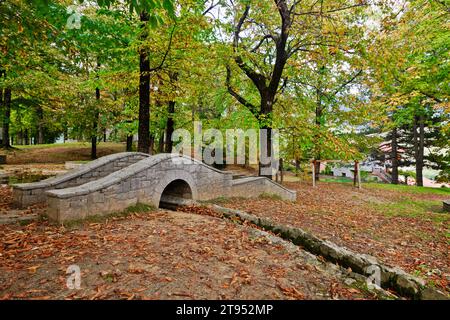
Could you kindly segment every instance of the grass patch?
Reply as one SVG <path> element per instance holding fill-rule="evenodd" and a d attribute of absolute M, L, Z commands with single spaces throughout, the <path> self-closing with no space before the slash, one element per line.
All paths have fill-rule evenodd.
<path fill-rule="evenodd" d="M 110 219 L 119 218 L 125 218 L 133 214 L 140 213 L 148 213 L 153 212 L 157 209 L 150 205 L 139 203 L 135 205 L 130 207 L 129 207 L 121 212 L 112 213 L 107 215 L 95 215 L 89 216 L 84 219 L 76 220 L 65 222 L 61 225 L 69 229 L 75 229 L 84 225 L 94 223 L 103 223 Z"/>
<path fill-rule="evenodd" d="M 344 183 L 353 183 L 353 180 L 348 178 L 341 177 L 333 178 L 324 178 L 320 177 L 322 178 L 317 182 L 327 182 Z"/>
<path fill-rule="evenodd" d="M 388 203 L 371 203 L 371 206 L 375 208 L 378 211 L 388 216 L 398 216 L 418 218 L 423 219 L 428 221 L 432 221 L 439 224 L 449 221 L 450 219 L 449 215 L 443 211 L 441 201 L 423 200 L 402 199 L 402 200 L 394 202 Z"/>
<path fill-rule="evenodd" d="M 268 193 L 264 193 L 262 194 L 258 197 L 259 199 L 274 200 L 281 200 L 279 201 L 283 200 L 281 196 L 274 194 Z"/>
<path fill-rule="evenodd" d="M 397 191 L 415 194 L 431 194 L 446 195 L 450 197 L 450 188 L 438 188 L 422 187 L 402 185 L 385 184 L 379 183 L 367 183 L 362 185 L 365 188 L 379 189 Z"/>
<path fill-rule="evenodd" d="M 368 286 L 367 282 L 362 280 L 358 280 L 354 279 L 357 280 L 350 286 L 359 290 L 367 297 L 371 297 L 371 298 L 375 297 L 380 300 L 395 300 L 399 299 L 397 297 L 388 295 L 388 292 L 384 293 L 384 291 L 375 289 L 370 289 Z"/>
<path fill-rule="evenodd" d="M 138 213 L 142 213 L 155 211 L 156 209 L 154 206 L 146 204 L 141 203 L 137 203 L 137 204 L 128 208 L 122 212 L 122 214 L 129 215 L 129 214 Z"/>

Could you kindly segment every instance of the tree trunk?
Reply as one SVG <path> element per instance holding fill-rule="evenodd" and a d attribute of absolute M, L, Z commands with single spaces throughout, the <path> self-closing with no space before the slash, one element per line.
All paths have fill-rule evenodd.
<path fill-rule="evenodd" d="M 29 130 L 27 129 L 25 129 L 24 136 L 24 143 L 25 145 L 29 145 Z"/>
<path fill-rule="evenodd" d="M 264 90 L 260 91 L 261 101 L 261 110 L 260 131 L 260 141 L 259 164 L 259 176 L 266 177 L 273 180 L 272 162 L 272 158 L 273 154 L 272 149 L 273 149 L 272 142 L 272 120 L 271 115 L 274 98 L 274 96 L 270 94 L 269 89 Z M 269 162 L 264 164 L 264 161 Z M 262 160 L 263 157 L 267 159 Z"/>
<path fill-rule="evenodd" d="M 319 132 L 322 125 L 323 119 L 323 110 L 321 100 L 321 94 L 319 90 L 317 88 L 316 92 L 317 98 L 315 114 L 315 121 L 316 127 L 318 131 L 315 135 L 314 140 L 314 159 L 316 160 L 315 165 L 315 177 L 316 181 L 320 181 L 320 173 L 321 161 L 320 163 L 321 157 L 321 152 L 318 140 L 319 138 Z"/>
<path fill-rule="evenodd" d="M 150 64 L 147 49 L 141 48 L 139 52 L 140 60 L 140 68 L 139 91 L 139 116 L 138 139 L 138 151 L 144 153 L 150 153 L 150 89 Z M 142 23 L 141 28 L 144 29 L 149 21 L 149 15 L 145 12 L 140 13 L 140 20 Z M 147 32 L 144 32 L 142 36 L 142 40 L 147 39 Z"/>
<path fill-rule="evenodd" d="M 37 110 L 38 124 L 38 136 L 37 143 L 39 144 L 43 144 L 44 142 L 44 134 L 43 129 L 44 131 L 43 124 L 44 121 L 43 116 L 43 110 L 41 106 L 38 106 Z"/>
<path fill-rule="evenodd" d="M 97 159 L 97 138 L 98 134 L 99 112 L 99 108 L 98 110 L 101 95 L 100 93 L 100 89 L 98 86 L 95 90 L 96 103 L 94 112 L 93 123 L 93 129 L 92 127 L 93 132 L 91 138 L 91 159 L 93 160 Z M 97 75 L 96 77 L 98 81 L 99 77 L 98 70 L 99 70 L 101 65 L 100 64 L 97 57 Z"/>
<path fill-rule="evenodd" d="M 132 152 L 133 140 L 133 135 L 129 135 L 127 136 L 126 147 L 126 151 L 128 152 Z"/>
<path fill-rule="evenodd" d="M 165 152 L 168 153 L 172 153 L 173 145 L 172 137 L 174 130 L 174 122 L 173 118 L 175 111 L 175 101 L 170 101 L 168 107 L 168 115 L 166 127 L 166 147 Z"/>
<path fill-rule="evenodd" d="M 160 134 L 159 140 L 158 143 L 158 153 L 164 153 L 164 143 L 165 133 L 163 129 Z"/>
<path fill-rule="evenodd" d="M 424 186 L 423 178 L 424 156 L 424 138 L 425 134 L 424 129 L 424 117 L 425 116 L 421 115 L 418 118 L 418 128 L 419 126 L 418 140 L 416 144 L 417 147 L 416 152 L 416 185 L 422 187 Z"/>
<path fill-rule="evenodd" d="M 260 143 L 265 143 L 265 148 L 260 148 L 259 167 L 259 176 L 266 177 L 272 180 L 273 179 L 272 162 L 271 164 L 272 156 L 272 129 L 268 126 L 263 126 L 260 130 Z M 264 157 L 268 163 L 264 163 L 263 158 Z M 265 134 L 263 133 L 265 130 Z"/>
<path fill-rule="evenodd" d="M 391 153 L 392 171 L 392 184 L 397 184 L 399 183 L 398 170 L 398 147 L 397 134 L 398 136 L 397 128 L 392 129 L 392 143 L 391 141 L 392 149 Z"/>
<path fill-rule="evenodd" d="M 296 176 L 299 176 L 300 170 L 301 169 L 300 166 L 300 161 L 297 157 L 295 160 Z"/>
<path fill-rule="evenodd" d="M 358 168 L 359 170 L 358 162 L 355 161 L 354 166 L 354 170 L 353 181 L 354 187 L 356 187 L 358 180 Z"/>
<path fill-rule="evenodd" d="M 316 181 L 320 181 L 320 171 L 321 167 L 320 156 L 318 156 L 318 160 L 317 158 L 314 165 L 315 165 L 315 177 Z"/>
<path fill-rule="evenodd" d="M 262 125 L 262 127 L 260 130 L 260 137 L 259 172 L 259 176 L 266 177 L 273 180 L 272 156 L 272 128 L 268 125 Z M 260 147 L 264 143 L 266 147 Z"/>
<path fill-rule="evenodd" d="M 3 110 L 3 97 L 4 91 L 2 87 L 0 87 L 0 110 Z M 3 141 L 4 137 L 2 132 L 2 140 L 0 140 L 0 143 L 3 147 Z M 0 69 L 0 78 L 2 77 L 3 73 L 2 69 L 1 71 Z M 2 130 L 3 132 L 3 129 Z"/>
<path fill-rule="evenodd" d="M 91 159 L 93 160 L 97 159 L 97 137 L 96 133 L 98 128 L 98 112 L 96 112 L 95 116 L 94 114 L 93 127 L 93 133 L 91 137 Z"/>
<path fill-rule="evenodd" d="M 3 131 L 3 147 L 6 148 L 11 148 L 10 141 L 9 129 L 10 125 L 11 103 L 11 97 L 12 93 L 10 88 L 5 88 L 4 91 L 3 103 L 4 107 Z"/>
<path fill-rule="evenodd" d="M 97 159 L 97 141 L 99 114 L 97 106 L 94 114 L 93 125 L 92 131 L 93 129 L 93 133 L 91 137 L 91 159 L 93 160 Z M 97 103 L 100 99 L 100 89 L 96 87 L 96 97 Z"/>
<path fill-rule="evenodd" d="M 106 127 L 103 132 L 103 142 L 107 142 L 107 132 Z"/>
<path fill-rule="evenodd" d="M 155 154 L 154 153 L 155 137 L 152 135 L 150 135 L 149 142 L 149 149 L 148 153 L 151 155 Z"/>
<path fill-rule="evenodd" d="M 234 59 L 237 65 L 247 76 L 253 83 L 258 90 L 260 97 L 260 104 L 259 108 L 248 101 L 236 92 L 233 88 L 230 81 L 231 77 L 231 69 L 227 67 L 227 84 L 228 92 L 251 112 L 260 120 L 260 144 L 265 144 L 264 149 L 260 146 L 259 169 L 259 175 L 272 179 L 272 163 L 264 163 L 264 160 L 268 160 L 274 158 L 272 147 L 272 124 L 271 115 L 275 98 L 277 94 L 285 66 L 289 57 L 287 50 L 289 33 L 292 22 L 291 15 L 296 4 L 292 5 L 290 10 L 286 0 L 277 0 L 276 3 L 281 23 L 278 29 L 279 33 L 274 36 L 276 45 L 275 50 L 275 59 L 271 75 L 270 77 L 264 76 L 257 69 L 246 63 L 244 59 L 239 53 L 240 34 L 242 30 L 242 27 L 248 18 L 250 10 L 250 4 L 247 4 L 243 13 L 235 27 L 233 43 Z M 263 156 L 268 157 L 262 161 Z M 262 133 L 266 130 L 266 134 Z"/>

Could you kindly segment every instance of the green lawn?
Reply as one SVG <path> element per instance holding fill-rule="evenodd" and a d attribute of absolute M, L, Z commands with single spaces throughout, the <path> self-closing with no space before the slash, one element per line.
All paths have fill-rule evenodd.
<path fill-rule="evenodd" d="M 363 188 L 369 188 L 389 190 L 405 192 L 409 193 L 424 194 L 429 194 L 448 195 L 450 198 L 450 188 L 436 188 L 422 187 L 402 185 L 398 185 L 378 183 L 363 183 Z"/>
<path fill-rule="evenodd" d="M 439 188 L 421 187 L 405 185 L 397 185 L 389 184 L 374 182 L 362 182 L 362 187 L 367 188 L 389 190 L 397 191 L 415 194 L 429 194 L 448 195 L 450 198 L 450 188 Z M 329 178 L 325 177 L 326 178 L 321 178 L 321 182 L 325 182 L 348 183 L 353 183 L 353 180 L 348 178 L 342 177 L 338 177 L 334 178 L 330 177 Z"/>
<path fill-rule="evenodd" d="M 329 182 L 346 183 L 353 183 L 353 180 L 348 178 L 342 177 L 337 177 L 335 178 L 321 178 L 321 180 L 319 181 L 325 182 Z"/>
<path fill-rule="evenodd" d="M 423 219 L 428 221 L 432 221 L 439 224 L 449 221 L 449 214 L 443 211 L 442 201 L 434 200 L 424 200 L 412 199 L 404 198 L 404 199 L 389 203 L 371 203 L 372 206 L 380 212 L 389 216 L 396 216 L 411 217 Z"/>

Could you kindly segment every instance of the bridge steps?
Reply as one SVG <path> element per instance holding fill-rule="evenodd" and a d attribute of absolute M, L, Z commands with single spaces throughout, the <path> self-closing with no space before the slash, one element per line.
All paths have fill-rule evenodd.
<path fill-rule="evenodd" d="M 19 208 L 25 208 L 34 204 L 47 202 L 45 192 L 49 190 L 61 189 L 73 187 L 81 185 L 99 179 L 133 164 L 141 160 L 149 157 L 149 155 L 142 153 L 118 153 L 101 158 L 79 167 L 64 174 L 34 183 L 26 183 L 13 185 L 13 205 Z"/>

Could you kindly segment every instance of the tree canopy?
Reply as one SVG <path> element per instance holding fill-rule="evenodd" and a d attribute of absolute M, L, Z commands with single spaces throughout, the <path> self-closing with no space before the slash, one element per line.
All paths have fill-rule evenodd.
<path fill-rule="evenodd" d="M 127 141 L 127 150 L 131 150 L 134 135 L 139 135 L 138 150 L 144 152 L 171 152 L 174 143 L 171 139 L 174 130 L 182 128 L 192 131 L 194 121 L 202 121 L 204 129 L 278 129 L 281 135 L 281 155 L 287 162 L 298 163 L 315 159 L 364 159 L 385 139 L 409 150 L 418 181 L 425 165 L 441 171 L 441 179 L 449 179 L 449 85 L 449 4 L 445 1 L 407 0 L 396 1 L 342 0 L 319 1 L 307 0 L 179 0 L 123 1 L 105 0 L 72 2 L 63 0 L 0 0 L 0 98 L 3 127 L 2 144 L 5 148 L 18 144 L 55 142 L 60 137 L 91 141 L 95 158 L 95 147 L 108 131 L 110 140 Z M 272 154 L 270 132 L 267 139 L 267 154 Z"/>

